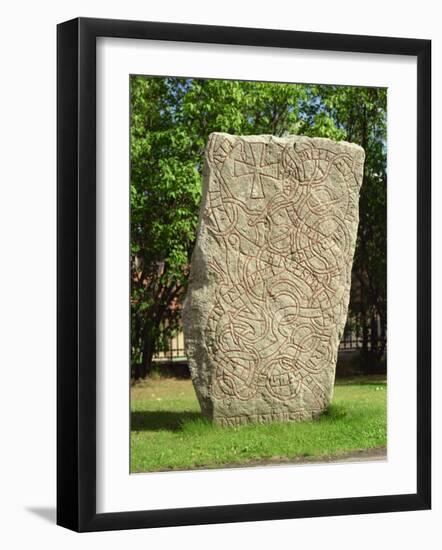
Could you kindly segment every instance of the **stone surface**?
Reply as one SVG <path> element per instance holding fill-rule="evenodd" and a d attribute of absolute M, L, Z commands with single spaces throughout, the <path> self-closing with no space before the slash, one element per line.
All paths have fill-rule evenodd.
<path fill-rule="evenodd" d="M 218 424 L 227 426 L 256 422 L 301 420 L 315 418 L 327 407 L 332 397 L 338 348 L 346 320 L 351 280 L 351 271 L 358 225 L 358 200 L 363 171 L 364 151 L 357 145 L 320 138 L 257 136 L 244 137 L 215 133 L 210 136 L 206 151 L 199 228 L 192 258 L 190 280 L 183 313 L 185 343 L 192 379 L 203 414 Z"/>

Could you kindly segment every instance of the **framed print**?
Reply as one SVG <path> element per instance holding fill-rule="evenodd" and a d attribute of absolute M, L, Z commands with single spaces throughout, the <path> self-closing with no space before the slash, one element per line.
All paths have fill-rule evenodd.
<path fill-rule="evenodd" d="M 431 504 L 430 241 L 430 82 L 431 44 L 429 40 L 81 18 L 58 25 L 58 170 L 58 242 L 57 523 L 75 531 L 92 531 L 430 509 Z"/>

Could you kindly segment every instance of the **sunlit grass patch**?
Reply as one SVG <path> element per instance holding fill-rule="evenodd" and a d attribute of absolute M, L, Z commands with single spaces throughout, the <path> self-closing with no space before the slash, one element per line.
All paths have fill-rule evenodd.
<path fill-rule="evenodd" d="M 386 381 L 367 377 L 338 383 L 335 388 L 334 398 L 328 410 L 318 419 L 313 421 L 293 423 L 252 424 L 228 428 L 215 426 L 202 417 L 191 381 L 168 378 L 143 381 L 131 389 L 131 472 L 143 472 L 174 469 L 209 468 L 250 463 L 267 460 L 273 462 L 309 457 L 337 456 L 352 451 L 385 447 L 387 438 L 386 405 Z"/>

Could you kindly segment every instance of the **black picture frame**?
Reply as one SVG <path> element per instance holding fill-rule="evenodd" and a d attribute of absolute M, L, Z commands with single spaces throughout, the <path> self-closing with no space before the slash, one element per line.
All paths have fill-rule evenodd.
<path fill-rule="evenodd" d="M 345 35 L 293 31 L 83 18 L 58 24 L 57 33 L 57 130 L 58 230 L 57 253 L 57 328 L 57 524 L 79 532 L 280 519 L 429 509 L 431 505 L 431 359 L 430 258 L 431 194 L 430 181 L 431 145 L 431 41 L 417 39 Z M 295 48 L 341 52 L 392 54 L 417 57 L 417 358 L 417 493 L 352 498 L 232 505 L 109 513 L 96 513 L 96 252 L 96 37 L 107 37 L 237 45 Z"/>

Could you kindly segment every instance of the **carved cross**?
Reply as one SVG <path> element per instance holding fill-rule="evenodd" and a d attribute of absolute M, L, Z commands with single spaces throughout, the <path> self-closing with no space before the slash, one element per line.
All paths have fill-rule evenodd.
<path fill-rule="evenodd" d="M 270 162 L 266 157 L 266 145 L 262 143 L 252 143 L 248 144 L 247 152 L 242 151 L 241 160 L 235 160 L 234 165 L 234 177 L 251 176 L 252 181 L 251 186 L 250 198 L 257 199 L 265 198 L 262 178 L 266 178 L 277 179 L 278 175 L 278 161 Z"/>

